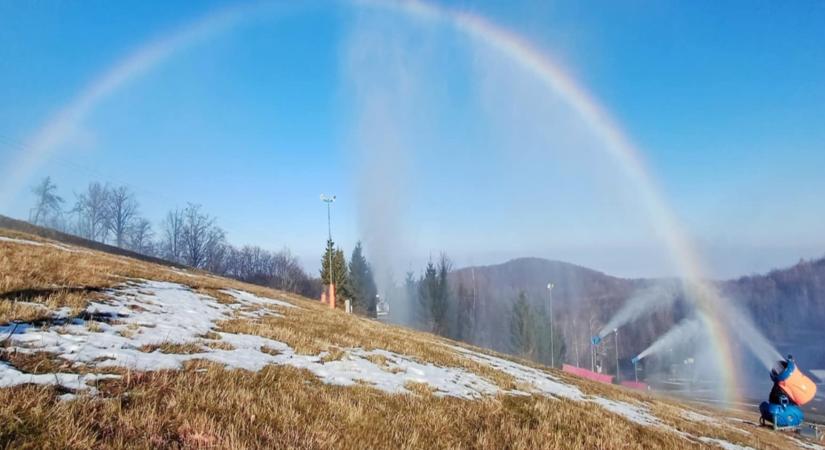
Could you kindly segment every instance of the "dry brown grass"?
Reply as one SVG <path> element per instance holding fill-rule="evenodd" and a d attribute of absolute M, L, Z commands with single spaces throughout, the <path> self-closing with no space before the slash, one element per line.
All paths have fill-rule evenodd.
<path fill-rule="evenodd" d="M 227 342 L 223 341 L 200 341 L 199 343 L 208 347 L 212 349 L 221 350 L 226 350 L 228 351 L 236 348 Z"/>
<path fill-rule="evenodd" d="M 274 348 L 268 346 L 264 346 L 260 348 L 261 352 L 275 356 L 282 354 L 282 352 Z"/>
<path fill-rule="evenodd" d="M 283 366 L 270 366 L 257 373 L 224 370 L 212 364 L 198 363 L 183 371 L 170 371 L 135 374 L 130 378 L 100 383 L 101 397 L 82 397 L 72 402 L 56 402 L 54 389 L 28 386 L 0 390 L 0 441 L 12 447 L 48 442 L 54 448 L 208 447 L 241 449 L 250 448 L 448 448 L 523 449 L 546 448 L 584 449 L 603 448 L 699 448 L 673 435 L 634 425 L 618 417 L 606 414 L 598 406 L 534 397 L 495 397 L 477 401 L 441 398 L 423 392 L 419 395 L 390 395 L 365 386 L 337 387 L 323 384 L 307 372 Z M 207 368 L 204 373 L 194 368 Z"/>
<path fill-rule="evenodd" d="M 150 353 L 156 351 L 168 354 L 194 354 L 203 352 L 203 345 L 199 342 L 179 343 L 169 342 L 165 342 L 160 344 L 144 345 L 139 350 L 143 352 Z"/>
<path fill-rule="evenodd" d="M 342 349 L 338 348 L 332 348 L 322 356 L 320 360 L 322 363 L 326 363 L 340 360 L 346 355 L 346 351 Z"/>
<path fill-rule="evenodd" d="M 120 369 L 105 370 L 123 378 L 98 382 L 99 397 L 81 396 L 77 401 L 59 402 L 56 388 L 31 386 L 0 389 L 0 447 L 107 448 L 209 447 L 214 448 L 559 448 L 581 449 L 638 448 L 690 448 L 702 446 L 659 428 L 638 426 L 591 403 L 551 399 L 538 396 L 518 397 L 503 395 L 473 401 L 438 397 L 427 384 L 409 383 L 410 395 L 390 395 L 360 383 L 350 388 L 322 384 L 312 373 L 285 366 L 270 366 L 257 373 L 224 369 L 213 363 L 193 360 L 180 371 L 136 372 Z M 347 348 L 384 349 L 424 363 L 463 368 L 490 380 L 505 390 L 518 388 L 514 378 L 498 370 L 470 360 L 447 347 L 456 343 L 423 333 L 329 310 L 318 302 L 274 290 L 198 273 L 190 277 L 168 268 L 136 260 L 89 251 L 73 253 L 46 246 L 22 245 L 0 241 L 0 324 L 14 320 L 27 321 L 48 317 L 46 309 L 18 302 L 40 303 L 50 310 L 66 305 L 78 313 L 102 291 L 134 278 L 176 282 L 229 304 L 235 300 L 219 290 L 234 288 L 265 297 L 288 300 L 300 308 L 277 308 L 284 317 L 238 318 L 221 322 L 217 331 L 253 334 L 284 342 L 298 353 L 314 355 L 328 351 L 328 361 L 342 358 Z M 584 393 L 646 405 L 666 424 L 692 434 L 716 437 L 757 448 L 785 448 L 787 440 L 758 429 L 749 434 L 680 419 L 679 402 L 575 378 L 557 371 L 551 374 L 581 388 Z M 73 366 L 47 353 L 25 354 L 3 351 L 0 360 L 28 373 L 87 372 L 89 368 Z M 141 350 L 175 353 L 199 353 L 202 345 L 229 350 L 218 333 L 208 332 L 190 344 L 166 343 Z M 0 235 L 45 242 L 39 238 L 0 230 Z M 389 367 L 388 360 L 378 354 L 367 358 L 378 366 Z M 518 361 L 543 371 L 549 369 L 527 361 Z M 499 356 L 486 350 L 470 347 L 474 351 Z M 263 348 L 266 353 L 279 354 L 275 348 Z"/>

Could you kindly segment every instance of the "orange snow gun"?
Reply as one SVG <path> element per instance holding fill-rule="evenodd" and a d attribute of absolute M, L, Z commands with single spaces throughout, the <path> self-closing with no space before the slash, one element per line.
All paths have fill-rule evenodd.
<path fill-rule="evenodd" d="M 816 393 L 816 386 L 811 379 L 801 372 L 795 363 L 793 358 L 790 354 L 784 362 L 784 370 L 781 371 L 775 370 L 771 372 L 771 379 L 781 388 L 791 401 L 797 405 L 801 406 L 811 401 L 814 397 Z"/>

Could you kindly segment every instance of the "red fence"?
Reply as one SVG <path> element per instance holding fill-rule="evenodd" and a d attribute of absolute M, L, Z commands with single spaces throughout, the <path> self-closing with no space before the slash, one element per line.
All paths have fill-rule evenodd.
<path fill-rule="evenodd" d="M 613 376 L 597 373 L 586 369 L 573 366 L 565 364 L 563 364 L 562 368 L 565 372 L 569 373 L 585 378 L 599 382 L 610 384 L 613 382 Z"/>

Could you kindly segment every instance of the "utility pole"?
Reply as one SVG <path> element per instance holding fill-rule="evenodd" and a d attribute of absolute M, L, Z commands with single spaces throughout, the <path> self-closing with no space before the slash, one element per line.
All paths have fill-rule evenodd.
<path fill-rule="evenodd" d="M 552 296 L 552 290 L 554 287 L 554 283 L 548 283 L 547 287 L 548 291 L 549 309 L 548 308 L 550 327 L 550 332 L 551 354 L 551 367 L 555 367 L 554 358 L 554 352 L 553 319 Z"/>
<path fill-rule="evenodd" d="M 576 358 L 576 367 L 580 367 L 579 349 L 578 344 L 578 340 L 577 338 L 579 334 L 578 332 L 577 323 L 576 319 L 574 318 L 572 322 L 573 326 L 573 340 Z"/>
<path fill-rule="evenodd" d="M 620 380 L 619 359 L 619 349 L 618 330 L 616 327 L 614 330 L 615 345 L 616 363 L 616 377 L 618 383 Z"/>
<path fill-rule="evenodd" d="M 595 373 L 595 345 L 592 341 L 590 345 L 591 367 L 591 371 Z M 589 326 L 588 331 L 591 336 L 593 335 L 593 320 L 596 318 L 592 314 L 589 320 Z"/>
<path fill-rule="evenodd" d="M 333 248 L 330 248 L 328 259 L 328 270 L 330 297 L 328 300 L 331 307 L 334 307 L 335 303 L 334 284 L 333 257 Z M 329 197 L 321 193 L 320 198 L 322 202 L 326 203 L 328 212 L 328 244 L 332 243 L 331 228 L 331 205 L 336 199 L 335 195 Z"/>

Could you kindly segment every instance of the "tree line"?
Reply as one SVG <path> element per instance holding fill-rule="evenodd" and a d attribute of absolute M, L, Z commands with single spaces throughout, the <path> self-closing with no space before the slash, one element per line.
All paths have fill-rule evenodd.
<path fill-rule="evenodd" d="M 376 316 L 379 297 L 373 269 L 367 260 L 361 242 L 357 243 L 347 261 L 344 251 L 329 239 L 323 254 L 319 279 L 309 276 L 288 249 L 272 252 L 257 246 L 236 247 L 227 242 L 226 233 L 218 224 L 217 218 L 206 213 L 200 204 L 187 203 L 185 207 L 170 210 L 155 228 L 150 220 L 142 216 L 135 194 L 127 187 L 91 182 L 81 193 L 75 193 L 69 207 L 50 177 L 46 178 L 32 189 L 36 201 L 30 212 L 29 221 L 33 224 L 52 228 L 92 240 L 244 281 L 300 294 L 312 298 L 319 297 L 323 285 L 335 283 L 337 298 L 351 300 L 354 313 L 372 317 Z M 478 339 L 482 309 L 475 290 L 451 279 L 452 263 L 443 253 L 436 261 L 429 260 L 418 279 L 413 272 L 408 272 L 402 286 L 393 286 L 389 295 L 395 298 L 393 302 L 406 301 L 411 313 L 410 325 L 427 332 L 473 344 L 482 344 Z M 494 348 L 547 364 L 564 360 L 565 347 L 563 335 L 558 328 L 552 330 L 553 346 L 547 311 L 532 306 L 525 293 L 521 292 L 512 302 L 509 318 L 509 336 L 498 336 L 500 342 Z M 337 305 L 343 309 L 344 301 L 339 301 Z"/>
<path fill-rule="evenodd" d="M 47 176 L 32 189 L 36 201 L 29 214 L 29 222 L 58 230 L 84 238 L 151 256 L 244 281 L 314 297 L 320 293 L 320 283 L 305 272 L 295 256 L 287 248 L 274 252 L 255 246 L 236 247 L 227 242 L 226 233 L 218 224 L 217 218 L 206 213 L 200 204 L 187 203 L 185 207 L 170 210 L 155 229 L 150 220 L 141 215 L 140 206 L 133 191 L 125 186 L 112 186 L 93 181 L 82 191 L 73 195 L 73 201 L 69 202 L 59 195 L 57 185 Z"/>

